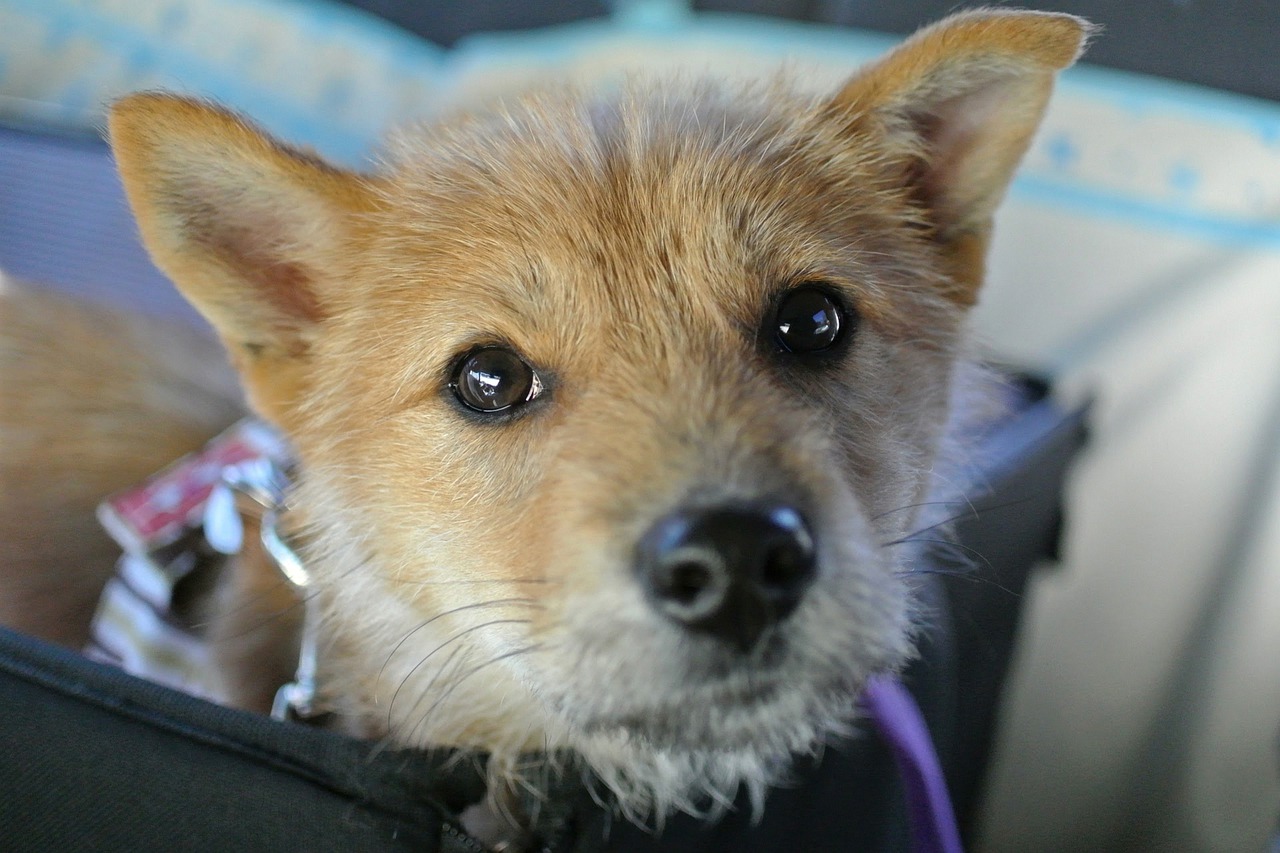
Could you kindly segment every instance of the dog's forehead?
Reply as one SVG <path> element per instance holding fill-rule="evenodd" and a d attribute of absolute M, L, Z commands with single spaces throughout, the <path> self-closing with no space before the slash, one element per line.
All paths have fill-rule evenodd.
<path fill-rule="evenodd" d="M 877 280 L 917 274 L 893 266 L 920 253 L 902 250 L 905 200 L 858 189 L 876 170 L 875 153 L 833 138 L 815 101 L 775 85 L 750 89 L 644 84 L 604 93 L 530 97 L 495 111 L 465 117 L 401 137 L 395 145 L 378 231 L 378 273 L 411 317 L 433 326 L 443 346 L 457 347 L 468 335 L 521 341 L 533 336 L 585 339 L 607 326 L 611 337 L 629 334 L 640 341 L 666 335 L 689 341 L 688 327 L 705 332 L 751 329 L 778 288 L 807 277 L 857 283 L 859 300 L 875 301 Z"/>
<path fill-rule="evenodd" d="M 466 116 L 423 133 L 403 136 L 397 146 L 393 206 L 422 216 L 404 218 L 405 225 L 422 227 L 437 237 L 463 232 L 492 241 L 494 248 L 532 238 L 542 242 L 530 249 L 576 247 L 584 257 L 605 244 L 648 242 L 656 233 L 678 229 L 690 238 L 709 232 L 729 199 L 751 191 L 745 180 L 762 158 L 761 148 L 770 140 L 781 146 L 780 131 L 788 116 L 735 108 L 727 98 L 682 98 L 679 103 L 661 100 L 651 91 L 612 97 L 540 97 L 518 101 L 500 111 Z"/>

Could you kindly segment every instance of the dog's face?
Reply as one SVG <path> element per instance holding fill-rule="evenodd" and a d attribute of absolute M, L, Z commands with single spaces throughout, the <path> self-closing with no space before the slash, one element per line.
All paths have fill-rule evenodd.
<path fill-rule="evenodd" d="M 1041 115 L 1055 73 L 1079 52 L 1083 24 L 1064 15 L 963 15 L 926 32 L 828 98 L 805 98 L 778 86 L 735 92 L 709 86 L 635 85 L 607 94 L 534 96 L 402 138 L 385 173 L 369 178 L 342 173 L 266 140 L 237 120 L 201 104 L 139 95 L 115 107 L 111 130 L 127 188 L 154 257 L 222 333 L 258 410 L 288 431 L 303 463 L 298 497 L 328 629 L 328 676 L 355 715 L 404 743 L 459 743 L 509 754 L 544 746 L 574 748 L 635 808 L 683 806 L 692 792 L 768 782 L 789 756 L 844 725 L 866 675 L 899 666 L 909 652 L 911 593 L 891 542 L 907 532 L 928 489 L 964 316 L 977 291 L 992 212 Z"/>

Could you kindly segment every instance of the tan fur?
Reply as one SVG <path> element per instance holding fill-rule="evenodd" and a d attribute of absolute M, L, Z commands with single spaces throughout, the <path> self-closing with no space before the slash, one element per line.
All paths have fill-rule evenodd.
<path fill-rule="evenodd" d="M 97 523 L 94 510 L 101 499 L 144 478 L 199 445 L 242 413 L 234 377 L 215 343 L 194 330 L 166 326 L 136 315 L 85 304 L 0 276 L 0 623 L 74 647 L 83 646 L 97 599 L 120 551 Z"/>
<path fill-rule="evenodd" d="M 267 139 L 243 121 L 205 104 L 157 94 L 128 97 L 112 110 L 110 133 L 127 190 L 152 256 L 220 332 L 256 409 L 288 432 L 302 463 L 295 497 L 323 624 L 322 688 L 356 731 L 406 744 L 453 744 L 492 751 L 495 774 L 513 773 L 521 750 L 566 749 L 582 757 L 632 816 L 698 808 L 747 784 L 756 795 L 785 768 L 786 758 L 845 728 L 866 675 L 900 666 L 910 653 L 912 593 L 898 553 L 882 546 L 917 523 L 909 508 L 927 497 L 968 306 L 975 300 L 992 215 L 1043 111 L 1055 74 L 1078 54 L 1087 26 L 1071 16 L 986 11 L 958 16 L 921 33 L 827 99 L 801 95 L 782 82 L 744 90 L 680 81 L 635 82 L 611 93 L 537 93 L 401 135 L 378 176 L 346 174 Z M 659 617 L 644 599 L 630 568 L 638 538 L 657 519 L 687 501 L 753 499 L 782 494 L 806 507 L 819 547 L 819 574 L 810 593 L 749 666 Z M 773 354 L 759 332 L 778 293 L 812 280 L 834 286 L 861 317 L 852 346 L 837 362 L 804 368 Z M 466 350 L 487 342 L 511 346 L 547 378 L 548 392 L 519 416 L 493 423 L 460 410 L 448 390 L 451 368 Z"/>

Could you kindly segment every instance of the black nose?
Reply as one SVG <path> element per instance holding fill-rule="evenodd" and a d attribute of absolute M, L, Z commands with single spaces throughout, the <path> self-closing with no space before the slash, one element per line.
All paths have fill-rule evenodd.
<path fill-rule="evenodd" d="M 709 633 L 748 652 L 766 629 L 792 614 L 815 575 L 814 539 L 798 511 L 784 504 L 734 504 L 677 511 L 659 520 L 641 539 L 636 566 L 638 578 L 656 609 L 671 620 L 693 631 Z"/>

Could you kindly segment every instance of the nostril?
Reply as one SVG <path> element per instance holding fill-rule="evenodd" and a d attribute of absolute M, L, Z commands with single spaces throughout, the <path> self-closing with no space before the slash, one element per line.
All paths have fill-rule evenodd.
<path fill-rule="evenodd" d="M 649 593 L 661 612 L 682 623 L 691 624 L 715 614 L 722 606 L 731 581 L 722 563 L 715 554 L 696 547 L 685 547 L 655 554 L 645 575 Z"/>
<path fill-rule="evenodd" d="M 759 583 L 770 594 L 785 599 L 799 594 L 813 578 L 816 570 L 816 556 L 812 537 L 807 526 L 798 514 L 791 507 L 777 506 L 769 513 L 770 532 L 760 568 Z"/>
<path fill-rule="evenodd" d="M 705 563 L 685 561 L 671 567 L 666 591 L 667 597 L 679 604 L 691 605 L 713 585 L 712 571 Z"/>
<path fill-rule="evenodd" d="M 811 549 L 807 549 L 797 543 L 787 543 L 773 547 L 767 555 L 761 573 L 761 583 L 765 588 L 776 591 L 788 591 L 805 584 L 810 578 L 814 569 L 814 556 Z"/>

